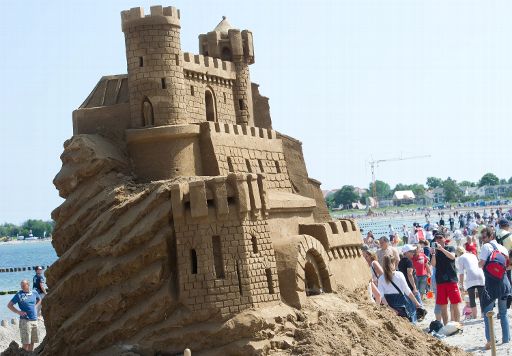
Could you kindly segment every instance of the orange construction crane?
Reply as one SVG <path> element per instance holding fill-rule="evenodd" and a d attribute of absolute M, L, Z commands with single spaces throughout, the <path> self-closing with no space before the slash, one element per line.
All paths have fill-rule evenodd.
<path fill-rule="evenodd" d="M 376 160 L 372 160 L 369 162 L 371 170 L 373 186 L 372 189 L 372 194 L 373 198 L 377 201 L 376 187 L 375 170 L 375 169 L 380 163 L 394 161 L 398 161 L 414 159 L 427 158 L 432 157 L 429 155 L 421 155 L 419 156 L 399 157 L 395 158 L 385 159 Z"/>

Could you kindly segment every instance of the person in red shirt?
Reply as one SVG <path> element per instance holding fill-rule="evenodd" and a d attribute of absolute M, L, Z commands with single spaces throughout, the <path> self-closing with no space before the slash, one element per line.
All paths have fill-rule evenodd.
<path fill-rule="evenodd" d="M 477 246 L 473 239 L 471 235 L 468 235 L 466 238 L 466 242 L 464 245 L 465 250 L 468 252 L 472 253 L 476 256 L 478 257 L 477 250 Z"/>
<path fill-rule="evenodd" d="M 416 281 L 417 288 L 419 293 L 422 298 L 425 296 L 427 287 L 427 280 L 430 275 L 430 271 L 429 260 L 427 256 L 423 252 L 423 248 L 418 248 L 415 253 L 412 259 L 413 265 L 415 269 L 417 282 Z"/>

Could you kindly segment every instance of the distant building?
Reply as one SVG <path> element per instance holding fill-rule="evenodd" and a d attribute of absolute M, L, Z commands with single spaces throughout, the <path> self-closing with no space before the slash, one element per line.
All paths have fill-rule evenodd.
<path fill-rule="evenodd" d="M 396 191 L 393 195 L 392 199 L 395 206 L 399 206 L 403 204 L 410 204 L 414 203 L 415 198 L 416 198 L 414 194 L 411 190 L 405 190 L 403 191 Z"/>

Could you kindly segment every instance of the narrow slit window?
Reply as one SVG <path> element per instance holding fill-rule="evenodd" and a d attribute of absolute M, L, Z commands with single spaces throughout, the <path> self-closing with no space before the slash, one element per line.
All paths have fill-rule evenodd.
<path fill-rule="evenodd" d="M 192 86 L 191 84 L 190 89 L 191 96 L 194 96 L 195 94 L 195 90 L 193 84 Z"/>
<path fill-rule="evenodd" d="M 227 102 L 226 93 L 223 93 L 223 98 L 225 104 Z"/>
<path fill-rule="evenodd" d="M 223 260 L 222 247 L 221 243 L 220 236 L 212 236 L 212 246 L 214 261 L 214 267 L 215 275 L 217 279 L 223 279 L 225 275 L 224 272 L 224 264 Z"/>
<path fill-rule="evenodd" d="M 258 245 L 256 236 L 253 235 L 251 238 L 252 247 L 253 251 L 253 253 L 258 253 Z"/>
<path fill-rule="evenodd" d="M 273 162 L 275 162 L 276 173 L 281 173 L 281 168 L 279 164 L 279 160 L 278 162 L 277 160 Z"/>
<path fill-rule="evenodd" d="M 247 170 L 248 173 L 252 173 L 252 169 L 251 164 L 249 159 L 245 159 L 246 166 Z"/>
<path fill-rule="evenodd" d="M 274 288 L 272 280 L 272 273 L 270 268 L 266 268 L 268 269 L 265 269 L 266 276 L 269 293 L 270 294 L 274 294 Z"/>
<path fill-rule="evenodd" d="M 162 89 L 166 89 L 167 88 L 166 84 L 166 80 L 165 78 L 161 78 L 161 83 Z"/>
<path fill-rule="evenodd" d="M 239 108 L 240 110 L 244 110 L 245 106 L 244 104 L 244 100 L 243 99 L 239 99 Z"/>
<path fill-rule="evenodd" d="M 191 249 L 190 251 L 191 261 L 191 273 L 193 274 L 197 274 L 197 255 L 195 249 Z"/>
<path fill-rule="evenodd" d="M 142 56 L 140 57 L 139 58 L 139 67 L 143 67 L 144 65 L 144 60 Z"/>
<path fill-rule="evenodd" d="M 242 285 L 241 273 L 240 268 L 240 264 L 238 260 L 236 262 L 236 270 L 238 282 L 239 293 L 242 297 L 243 294 Z"/>
<path fill-rule="evenodd" d="M 261 159 L 258 160 L 258 161 L 260 172 L 261 173 L 265 173 L 263 163 Z"/>
<path fill-rule="evenodd" d="M 229 172 L 234 172 L 233 162 L 231 157 L 228 157 L 228 168 Z"/>
<path fill-rule="evenodd" d="M 176 54 L 175 57 L 175 61 L 176 65 L 179 65 L 179 54 Z"/>

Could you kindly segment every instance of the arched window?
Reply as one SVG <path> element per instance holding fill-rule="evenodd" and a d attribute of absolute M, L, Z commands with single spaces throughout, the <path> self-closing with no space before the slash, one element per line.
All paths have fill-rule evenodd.
<path fill-rule="evenodd" d="M 145 98 L 142 105 L 142 110 L 143 126 L 154 126 L 154 114 L 153 107 L 149 99 Z"/>
<path fill-rule="evenodd" d="M 215 102 L 214 97 L 211 91 L 207 89 L 205 92 L 205 102 L 206 116 L 206 120 L 212 122 L 216 121 L 216 113 Z"/>

